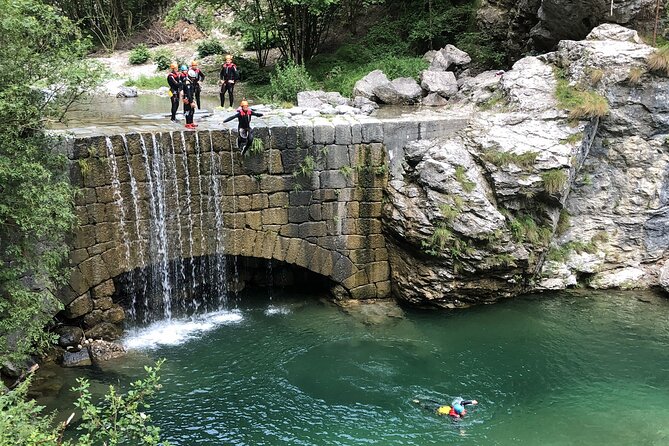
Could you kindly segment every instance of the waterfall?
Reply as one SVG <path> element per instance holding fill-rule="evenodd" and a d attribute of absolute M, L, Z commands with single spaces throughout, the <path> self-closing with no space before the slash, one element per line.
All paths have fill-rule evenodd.
<path fill-rule="evenodd" d="M 199 203 L 199 213 L 200 235 L 200 251 L 201 255 L 206 253 L 206 247 L 204 226 L 203 213 L 204 215 L 203 196 L 201 161 L 201 150 L 199 138 L 199 132 L 195 132 L 195 146 L 196 166 L 198 181 Z M 204 277 L 203 265 L 200 261 L 197 277 L 200 278 Z M 193 302 L 196 311 L 199 305 L 198 301 L 195 298 Z"/>
<path fill-rule="evenodd" d="M 193 229 L 192 206 L 192 200 L 190 182 L 190 177 L 188 165 L 187 148 L 183 130 L 180 134 L 182 146 L 182 162 L 184 171 L 185 193 L 185 198 L 187 215 L 188 227 L 189 259 L 190 279 L 191 277 L 189 295 L 191 297 L 195 295 L 195 285 L 196 281 L 193 250 Z"/>
<path fill-rule="evenodd" d="M 136 244 L 136 250 L 140 264 L 140 278 L 139 282 L 142 287 L 142 295 L 146 297 L 146 281 L 144 269 L 146 265 L 144 254 L 143 238 L 141 234 L 140 225 L 139 202 L 139 196 L 136 179 L 133 170 L 126 136 L 122 134 L 122 139 L 125 159 L 127 164 L 130 183 L 130 188 L 132 200 L 132 204 L 134 213 Z M 130 273 L 130 292 L 132 296 L 132 301 L 130 311 L 131 320 L 136 318 L 136 303 L 137 289 L 136 282 Z M 146 322 L 146 312 L 144 312 L 144 322 Z M 145 298 L 145 308 L 148 304 Z"/>
<path fill-rule="evenodd" d="M 173 134 L 171 131 L 169 134 L 170 139 L 171 153 L 169 153 L 170 166 L 165 165 L 169 171 L 174 173 L 173 178 L 173 183 L 175 202 L 176 205 L 174 211 L 176 215 L 176 220 L 179 254 L 176 262 L 175 280 L 176 288 L 179 289 L 185 284 L 186 280 L 183 259 L 183 239 L 180 206 L 180 198 L 177 169 L 176 153 Z M 180 294 L 179 299 L 181 303 L 181 308 L 185 310 L 185 298 Z"/>
<path fill-rule="evenodd" d="M 212 194 L 210 196 L 210 201 L 213 205 L 215 221 L 215 229 L 216 233 L 215 237 L 214 268 L 211 269 L 210 274 L 212 278 L 211 282 L 220 310 L 226 302 L 227 294 L 226 260 L 225 258 L 224 247 L 221 240 L 222 236 L 223 218 L 221 207 L 221 197 L 219 183 L 219 176 L 216 167 L 218 158 L 215 153 L 213 139 L 211 131 L 209 131 L 210 150 L 210 158 L 211 164 L 210 169 Z"/>
<path fill-rule="evenodd" d="M 233 230 L 236 230 L 236 226 L 237 220 L 236 221 L 237 207 L 235 186 L 234 155 L 236 151 L 232 130 L 229 130 L 230 151 L 231 163 L 231 177 L 232 195 L 233 205 L 232 210 Z M 237 255 L 236 254 L 233 258 L 234 277 L 233 278 L 235 286 L 233 291 L 237 294 L 239 282 L 239 276 Z M 233 252 L 237 253 L 236 246 L 236 237 L 232 235 Z"/>
<path fill-rule="evenodd" d="M 114 201 L 119 213 L 119 227 L 125 247 L 125 257 L 126 267 L 130 266 L 130 260 L 131 256 L 130 251 L 130 242 L 126 228 L 126 216 L 123 199 L 121 191 L 121 185 L 118 166 L 111 138 L 107 136 L 105 139 L 107 151 L 107 157 L 112 176 L 112 180 L 111 184 Z M 135 303 L 135 295 L 133 294 L 133 299 L 130 311 L 130 316 L 134 319 Z"/>

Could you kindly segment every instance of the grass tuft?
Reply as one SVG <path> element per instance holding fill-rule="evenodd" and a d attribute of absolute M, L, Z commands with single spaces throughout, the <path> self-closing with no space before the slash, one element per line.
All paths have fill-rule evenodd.
<path fill-rule="evenodd" d="M 642 68 L 638 67 L 632 67 L 629 72 L 627 80 L 631 84 L 637 85 L 641 83 L 641 80 L 645 72 Z"/>
<path fill-rule="evenodd" d="M 547 192 L 552 195 L 556 193 L 561 191 L 566 183 L 568 178 L 566 173 L 560 169 L 554 169 L 542 173 L 541 177 L 544 184 L 544 187 Z"/>
<path fill-rule="evenodd" d="M 530 167 L 534 164 L 539 154 L 538 152 L 525 152 L 521 154 L 517 154 L 512 152 L 507 152 L 496 150 L 491 150 L 483 153 L 481 157 L 484 161 L 488 162 L 498 167 L 514 164 L 520 167 Z"/>
<path fill-rule="evenodd" d="M 650 70 L 654 72 L 662 73 L 666 76 L 669 76 L 669 46 L 662 46 L 649 56 L 647 63 Z"/>

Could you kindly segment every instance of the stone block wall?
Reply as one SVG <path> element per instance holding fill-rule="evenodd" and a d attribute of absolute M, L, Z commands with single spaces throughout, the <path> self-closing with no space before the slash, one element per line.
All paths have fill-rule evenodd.
<path fill-rule="evenodd" d="M 155 272 L 148 279 L 165 283 L 166 275 L 160 269 L 194 258 L 219 254 L 273 259 L 301 266 L 329 278 L 345 290 L 345 294 L 358 299 L 387 297 L 391 290 L 388 254 L 381 224 L 381 206 L 390 171 L 385 135 L 395 150 L 399 150 L 407 140 L 420 139 L 422 132 L 434 138 L 440 129 L 437 121 L 385 121 L 369 118 L 343 117 L 306 119 L 270 118 L 255 122 L 255 139 L 262 141 L 263 150 L 242 157 L 236 147 L 236 128 L 214 127 L 196 132 L 168 131 L 139 132 L 124 134 L 74 136 L 69 145 L 71 182 L 79 189 L 76 200 L 76 211 L 80 224 L 71 242 L 72 275 L 69 286 L 60 293 L 70 318 L 82 318 L 88 328 L 104 323 L 117 324 L 123 320 L 122 310 L 110 299 L 115 292 L 113 279 L 121 274 L 151 266 Z M 444 131 L 450 131 L 449 123 L 444 123 Z"/>

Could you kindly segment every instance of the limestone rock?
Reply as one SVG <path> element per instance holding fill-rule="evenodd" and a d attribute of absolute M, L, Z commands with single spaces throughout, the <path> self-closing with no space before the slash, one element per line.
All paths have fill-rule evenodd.
<path fill-rule="evenodd" d="M 373 100 L 377 99 L 374 92 L 376 88 L 390 83 L 390 81 L 384 73 L 380 70 L 374 70 L 360 80 L 356 82 L 353 92 L 353 97 L 361 96 Z"/>
<path fill-rule="evenodd" d="M 614 41 L 625 41 L 643 45 L 644 42 L 639 36 L 637 31 L 615 24 L 606 23 L 598 26 L 589 33 L 585 40 L 596 40 L 605 41 L 609 40 Z"/>
<path fill-rule="evenodd" d="M 74 319 L 84 315 L 92 310 L 93 310 L 93 302 L 90 296 L 90 293 L 86 293 L 73 301 L 65 308 L 64 314 L 66 318 L 70 319 Z"/>
<path fill-rule="evenodd" d="M 668 260 L 666 261 L 665 261 L 660 272 L 659 284 L 665 292 L 669 293 L 669 260 Z"/>
<path fill-rule="evenodd" d="M 136 88 L 134 87 L 128 87 L 122 86 L 119 90 L 116 95 L 117 98 L 134 98 L 138 96 L 138 92 Z"/>
<path fill-rule="evenodd" d="M 505 73 L 501 78 L 501 87 L 510 103 L 519 106 L 522 110 L 531 111 L 539 111 L 557 108 L 557 103 L 555 97 L 556 80 L 551 66 L 535 57 L 526 57 L 515 63 L 512 70 Z"/>
<path fill-rule="evenodd" d="M 646 274 L 642 269 L 633 267 L 626 267 L 628 268 L 623 268 L 596 274 L 589 283 L 590 286 L 596 289 L 611 289 L 613 288 L 628 289 L 647 288 L 646 287 L 642 280 Z"/>
<path fill-rule="evenodd" d="M 431 61 L 429 69 L 431 71 L 452 71 L 458 67 L 462 67 L 470 63 L 471 63 L 471 57 L 465 52 L 460 50 L 456 47 L 449 44 L 435 53 Z"/>
<path fill-rule="evenodd" d="M 84 332 L 88 338 L 95 339 L 101 339 L 109 341 L 113 341 L 119 338 L 122 333 L 122 329 L 118 326 L 108 322 L 103 322 Z"/>
<path fill-rule="evenodd" d="M 437 93 L 430 93 L 422 99 L 422 105 L 429 106 L 446 106 L 449 102 L 447 99 Z"/>
<path fill-rule="evenodd" d="M 413 104 L 418 102 L 422 96 L 422 89 L 413 78 L 396 78 L 392 82 L 375 87 L 373 91 L 375 97 L 387 104 Z"/>
<path fill-rule="evenodd" d="M 89 347 L 92 358 L 95 362 L 107 361 L 113 359 L 124 356 L 126 351 L 122 344 L 115 342 L 110 342 L 102 340 L 95 340 L 89 344 Z"/>
<path fill-rule="evenodd" d="M 344 98 L 339 92 L 327 92 L 320 90 L 315 91 L 306 91 L 298 92 L 297 97 L 297 103 L 298 107 L 309 108 L 313 108 L 317 109 L 322 107 L 327 104 L 333 107 L 341 105 L 348 105 L 348 99 Z"/>
<path fill-rule="evenodd" d="M 353 101 L 353 106 L 360 109 L 361 113 L 369 115 L 379 108 L 379 105 L 375 102 L 363 96 L 356 96 Z"/>
<path fill-rule="evenodd" d="M 429 93 L 437 93 L 445 98 L 449 98 L 455 95 L 458 91 L 458 85 L 454 73 L 445 71 L 432 71 L 426 70 L 421 73 L 421 87 Z"/>

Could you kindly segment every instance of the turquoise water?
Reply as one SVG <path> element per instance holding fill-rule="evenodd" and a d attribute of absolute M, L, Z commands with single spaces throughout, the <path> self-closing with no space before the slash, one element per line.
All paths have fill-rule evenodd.
<path fill-rule="evenodd" d="M 82 372 L 99 384 L 124 383 L 143 374 L 142 366 L 162 357 L 167 359 L 161 374 L 164 386 L 150 411 L 167 439 L 177 445 L 583 445 L 669 445 L 669 301 L 659 298 L 626 293 L 586 294 L 514 299 L 497 305 L 449 313 L 407 311 L 404 319 L 389 319 L 371 326 L 323 301 L 301 298 L 247 299 L 236 305 L 237 309 L 187 324 L 177 324 L 134 335 L 128 342 L 135 348 L 125 360 Z M 456 395 L 479 400 L 463 421 L 457 423 L 411 403 L 414 398 L 448 402 Z M 190 329 L 190 338 L 176 336 Z M 57 398 L 63 404 L 66 391 Z"/>

